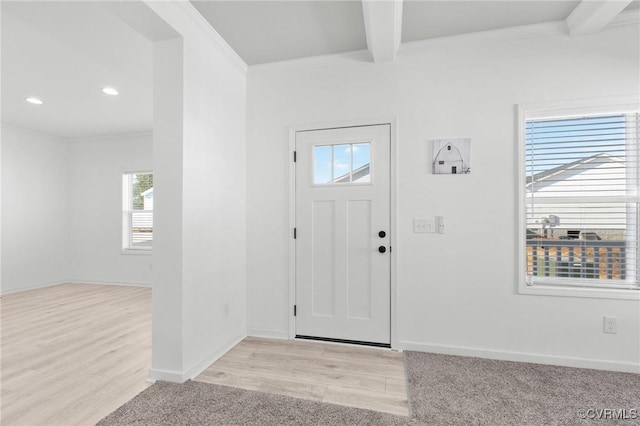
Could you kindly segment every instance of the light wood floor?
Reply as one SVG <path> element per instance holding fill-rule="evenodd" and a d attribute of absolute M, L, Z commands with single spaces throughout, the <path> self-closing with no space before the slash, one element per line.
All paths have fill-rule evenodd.
<path fill-rule="evenodd" d="M 1 297 L 2 340 L 1 349 L 1 384 L 2 394 L 0 420 L 2 425 L 49 426 L 92 425 L 130 399 L 149 385 L 146 380 L 151 361 L 151 289 L 119 286 L 65 284 Z"/>
<path fill-rule="evenodd" d="M 151 361 L 151 289 L 117 286 L 65 284 L 58 286 L 1 297 L 1 388 L 0 421 L 2 425 L 49 426 L 92 425 L 149 386 L 146 380 Z M 195 379 L 200 381 L 404 415 L 408 415 L 404 367 L 402 354 L 385 350 L 310 342 L 247 338 Z"/>
<path fill-rule="evenodd" d="M 386 350 L 297 340 L 293 341 L 247 337 L 197 377 L 194 380 L 330 403 L 379 411 L 408 416 L 408 408 L 405 373 L 402 354 Z"/>

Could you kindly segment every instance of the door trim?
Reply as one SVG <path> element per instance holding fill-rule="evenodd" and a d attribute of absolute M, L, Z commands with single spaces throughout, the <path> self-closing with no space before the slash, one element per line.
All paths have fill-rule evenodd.
<path fill-rule="evenodd" d="M 340 128 L 373 126 L 378 125 L 390 125 L 390 210 L 391 232 L 390 245 L 392 249 L 390 253 L 391 257 L 390 286 L 390 310 L 391 314 L 390 323 L 391 349 L 398 349 L 398 335 L 397 331 L 398 305 L 397 261 L 399 251 L 398 242 L 398 224 L 397 173 L 398 149 L 397 145 L 398 135 L 398 117 L 379 117 L 368 119 L 358 119 L 338 121 L 314 123 L 289 127 L 289 149 L 287 153 L 289 157 L 289 247 L 289 303 L 287 307 L 289 322 L 289 340 L 295 339 L 295 318 L 293 310 L 296 292 L 296 272 L 295 241 L 293 237 L 293 230 L 296 224 L 295 209 L 296 201 L 295 170 L 296 164 L 293 160 L 293 153 L 295 149 L 296 133 L 315 130 L 326 130 Z"/>

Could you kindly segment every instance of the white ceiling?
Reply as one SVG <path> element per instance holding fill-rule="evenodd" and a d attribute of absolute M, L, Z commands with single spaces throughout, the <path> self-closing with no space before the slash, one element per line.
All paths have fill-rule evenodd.
<path fill-rule="evenodd" d="M 47 1 L 0 1 L 2 12 L 2 122 L 66 138 L 81 138 L 152 130 L 152 44 L 126 23 L 138 28 L 133 8 L 149 10 L 139 2 Z M 283 1 L 210 0 L 191 2 L 242 58 L 250 65 L 341 52 L 367 49 L 362 0 L 305 0 Z M 402 42 L 565 19 L 578 4 L 578 0 L 520 1 L 405 0 L 403 5 Z M 100 91 L 106 84 L 118 88 L 121 95 L 109 98 Z M 23 101 L 29 96 L 41 97 L 45 103 L 39 107 Z M 156 38 L 168 37 L 166 30 L 160 22 Z M 635 0 L 626 9 L 638 8 L 640 0 Z"/>
<path fill-rule="evenodd" d="M 65 138 L 83 138 L 111 134 L 150 131 L 152 127 L 152 44 L 117 17 L 106 2 L 10 2 L 2 1 L 2 122 Z M 120 96 L 112 97 L 102 94 L 101 88 L 107 85 L 117 87 Z M 29 96 L 40 97 L 45 105 L 30 105 L 23 100 Z"/>
<path fill-rule="evenodd" d="M 191 1 L 202 15 L 244 60 L 249 65 L 325 54 L 367 49 L 362 6 L 361 1 L 230 1 Z"/>
<path fill-rule="evenodd" d="M 287 1 L 192 0 L 193 5 L 249 65 L 355 50 L 367 49 L 361 0 L 309 0 Z M 578 4 L 579 0 L 528 1 L 504 0 L 499 1 L 419 0 L 404 0 L 403 5 L 402 42 L 407 42 L 454 35 L 565 19 Z"/>
<path fill-rule="evenodd" d="M 404 1 L 402 31 L 402 42 L 408 42 L 448 36 L 552 21 L 565 19 L 580 2 L 579 0 L 561 1 Z"/>

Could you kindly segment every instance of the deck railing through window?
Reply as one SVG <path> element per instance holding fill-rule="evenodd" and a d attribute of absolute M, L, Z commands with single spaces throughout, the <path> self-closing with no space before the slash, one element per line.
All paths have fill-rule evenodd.
<path fill-rule="evenodd" d="M 535 277 L 558 277 L 588 279 L 615 280 L 625 280 L 627 268 L 626 261 L 626 241 L 580 240 L 535 240 L 527 240 L 527 275 Z"/>

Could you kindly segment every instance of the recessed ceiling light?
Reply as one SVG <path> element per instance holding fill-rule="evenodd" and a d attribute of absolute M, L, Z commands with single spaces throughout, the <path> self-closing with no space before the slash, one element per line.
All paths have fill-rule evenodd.
<path fill-rule="evenodd" d="M 44 102 L 40 99 L 35 97 L 28 97 L 24 100 L 32 104 L 38 105 L 42 105 L 43 103 Z"/>
<path fill-rule="evenodd" d="M 115 88 L 111 87 L 105 87 L 102 89 L 103 93 L 104 93 L 108 95 L 115 96 L 119 94 L 119 93 Z"/>

